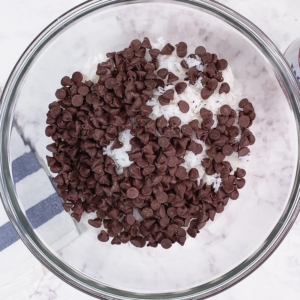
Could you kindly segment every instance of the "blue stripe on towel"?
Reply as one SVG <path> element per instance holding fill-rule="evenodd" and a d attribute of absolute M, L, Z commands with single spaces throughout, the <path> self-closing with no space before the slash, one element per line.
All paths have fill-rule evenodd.
<path fill-rule="evenodd" d="M 13 223 L 7 222 L 7 223 L 0 227 L 0 251 L 1 251 L 9 246 L 15 242 L 19 239 L 19 236 L 15 230 L 12 224 Z"/>
<path fill-rule="evenodd" d="M 63 211 L 62 202 L 56 193 L 43 200 L 34 206 L 30 208 L 26 211 L 26 216 L 32 227 L 35 229 L 42 225 Z M 13 226 L 10 221 L 1 226 L 0 229 L 0 251 L 6 248 L 15 242 L 19 239 L 19 237 Z"/>
<path fill-rule="evenodd" d="M 29 152 L 24 154 L 16 159 L 12 162 L 12 173 L 14 181 L 14 183 L 16 183 L 20 181 L 29 175 L 39 170 L 41 167 L 34 153 L 33 152 Z"/>
<path fill-rule="evenodd" d="M 45 223 L 52 218 L 58 214 L 62 212 L 63 208 L 62 206 L 62 202 L 56 193 L 55 193 L 43 200 L 34 206 L 30 208 L 26 211 L 26 215 L 33 228 L 35 229 Z"/>
<path fill-rule="evenodd" d="M 54 193 L 45 199 L 41 199 L 41 201 L 32 207 L 25 211 L 26 216 L 31 226 L 35 229 L 42 225 L 63 211 L 62 202 L 56 193 Z M 29 175 L 38 171 L 41 167 L 34 153 L 30 152 L 24 154 L 16 159 L 12 163 L 12 175 L 15 184 L 20 181 Z M 7 222 L 2 226 L 0 226 L 0 251 L 1 251 L 8 247 L 19 239 L 19 237 L 13 226 L 11 222 Z"/>

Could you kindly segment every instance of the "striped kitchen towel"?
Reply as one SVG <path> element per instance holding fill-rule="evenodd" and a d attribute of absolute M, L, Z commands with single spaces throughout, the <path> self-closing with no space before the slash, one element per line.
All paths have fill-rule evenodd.
<path fill-rule="evenodd" d="M 14 144 L 19 146 L 11 148 L 12 173 L 17 194 L 22 196 L 22 207 L 30 224 L 34 229 L 38 236 L 42 237 L 43 242 L 51 247 L 55 252 L 68 244 L 78 236 L 78 232 L 73 220 L 63 209 L 61 202 L 47 174 L 41 166 L 34 153 L 30 149 L 28 145 L 25 145 L 21 137 L 17 132 L 15 128 L 12 129 L 12 139 Z M 6 271 L 0 273 L 0 299 L 26 299 L 24 297 L 27 293 L 30 286 L 29 282 L 35 280 L 44 275 L 40 264 L 27 249 L 21 241 L 13 226 L 10 222 L 0 202 L 0 261 L 1 269 Z M 39 185 L 35 184 L 39 181 Z"/>

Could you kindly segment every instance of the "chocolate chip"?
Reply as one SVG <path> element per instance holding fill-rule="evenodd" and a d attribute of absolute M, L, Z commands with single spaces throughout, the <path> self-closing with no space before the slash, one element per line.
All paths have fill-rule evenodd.
<path fill-rule="evenodd" d="M 144 37 L 142 44 L 141 42 L 141 47 L 148 48 L 146 49 L 151 49 L 152 47 L 150 41 L 148 37 Z"/>
<path fill-rule="evenodd" d="M 170 239 L 166 238 L 164 238 L 161 242 L 161 246 L 165 249 L 169 249 L 172 245 L 172 241 Z"/>
<path fill-rule="evenodd" d="M 177 214 L 177 209 L 174 207 L 169 207 L 167 210 L 167 214 L 170 218 L 174 218 Z M 170 224 L 169 228 L 171 226 Z"/>
<path fill-rule="evenodd" d="M 136 52 L 141 48 L 142 44 L 140 41 L 141 40 L 136 39 L 134 40 L 130 43 L 130 48 L 132 48 L 132 50 Z"/>
<path fill-rule="evenodd" d="M 256 116 L 257 115 L 253 112 L 251 112 L 248 114 L 248 118 L 249 117 L 251 121 L 255 120 Z"/>
<path fill-rule="evenodd" d="M 185 69 L 189 69 L 189 67 L 185 59 L 181 61 L 181 66 Z"/>
<path fill-rule="evenodd" d="M 248 127 L 250 123 L 250 118 L 248 116 L 244 115 L 242 116 L 240 116 L 238 120 L 238 124 L 242 127 Z"/>
<path fill-rule="evenodd" d="M 159 69 L 157 72 L 157 75 L 163 79 L 164 79 L 168 76 L 169 72 L 166 68 L 161 68 L 163 69 Z"/>
<path fill-rule="evenodd" d="M 179 118 L 175 116 L 173 118 L 172 116 L 169 120 L 169 124 L 172 128 L 176 128 L 180 126 L 181 122 L 180 118 Z"/>
<path fill-rule="evenodd" d="M 156 200 L 160 203 L 166 203 L 168 199 L 168 195 L 164 192 L 160 192 L 156 194 Z"/>
<path fill-rule="evenodd" d="M 187 87 L 187 84 L 184 82 L 180 82 L 176 84 L 175 87 L 175 91 L 176 91 L 178 95 L 183 93 Z"/>
<path fill-rule="evenodd" d="M 250 101 L 246 98 L 242 99 L 239 103 L 239 107 L 242 108 L 246 106 L 249 102 Z"/>
<path fill-rule="evenodd" d="M 215 163 L 214 167 L 215 171 L 217 174 L 221 174 L 224 168 L 224 165 L 223 164 L 224 162 L 221 163 Z"/>
<path fill-rule="evenodd" d="M 152 59 L 156 59 L 160 53 L 160 50 L 158 49 L 151 49 L 150 48 L 149 53 L 152 58 Z"/>
<path fill-rule="evenodd" d="M 58 118 L 61 114 L 62 111 L 60 107 L 58 106 L 54 106 L 56 107 L 52 107 L 49 112 L 52 117 L 54 118 Z"/>
<path fill-rule="evenodd" d="M 195 132 L 199 129 L 199 121 L 196 119 L 191 121 L 187 124 L 190 125 Z"/>
<path fill-rule="evenodd" d="M 117 219 L 113 220 L 111 224 L 111 228 L 114 233 L 113 235 L 121 233 L 123 229 L 123 225 L 117 220 L 115 220 Z"/>
<path fill-rule="evenodd" d="M 179 108 L 182 113 L 187 113 L 189 110 L 189 104 L 185 101 L 182 100 L 178 102 L 178 104 Z"/>
<path fill-rule="evenodd" d="M 244 148 L 240 148 L 239 152 L 238 150 L 238 155 L 241 157 L 248 155 L 250 152 L 249 148 L 247 147 L 242 147 Z"/>
<path fill-rule="evenodd" d="M 246 171 L 244 169 L 238 168 L 237 169 L 235 172 L 235 176 L 239 178 L 242 178 L 246 176 Z"/>
<path fill-rule="evenodd" d="M 201 56 L 202 55 L 206 53 L 206 49 L 202 46 L 198 46 L 195 50 L 195 54 L 199 56 L 200 58 Z"/>
<path fill-rule="evenodd" d="M 239 192 L 236 190 L 235 190 L 230 193 L 230 197 L 233 201 L 234 200 L 238 199 L 239 195 Z"/>
<path fill-rule="evenodd" d="M 194 181 L 199 177 L 199 172 L 196 168 L 192 168 L 188 173 L 189 180 Z"/>
<path fill-rule="evenodd" d="M 201 125 L 202 128 L 206 130 L 210 130 L 214 123 L 214 120 L 212 119 L 204 119 Z"/>
<path fill-rule="evenodd" d="M 99 233 L 98 238 L 98 240 L 102 242 L 107 242 L 109 239 L 109 235 L 103 230 Z"/>
<path fill-rule="evenodd" d="M 222 153 L 221 152 L 217 153 L 214 157 L 214 161 L 217 163 L 221 163 L 225 158 L 225 155 Z"/>
<path fill-rule="evenodd" d="M 169 105 L 170 104 L 170 100 L 165 98 L 164 98 L 162 95 L 158 97 L 159 102 L 162 106 Z"/>
<path fill-rule="evenodd" d="M 252 134 L 248 136 L 249 144 L 249 145 L 253 145 L 255 143 L 256 139 L 254 135 Z"/>
<path fill-rule="evenodd" d="M 188 78 L 190 82 L 190 84 L 195 85 L 196 83 L 197 77 L 199 72 L 196 67 L 197 66 L 195 66 L 191 67 L 188 71 L 187 76 L 188 74 Z"/>
<path fill-rule="evenodd" d="M 125 48 L 122 52 L 122 56 L 126 59 L 130 59 L 134 57 L 134 51 L 130 48 Z"/>
<path fill-rule="evenodd" d="M 78 94 L 85 96 L 87 96 L 89 93 L 89 88 L 86 86 L 82 86 L 78 88 Z"/>
<path fill-rule="evenodd" d="M 217 71 L 214 64 L 210 63 L 209 62 L 204 70 L 204 72 L 208 78 L 207 78 L 206 82 L 210 81 L 209 80 L 209 78 L 213 78 Z M 215 82 L 211 83 L 214 85 L 215 85 Z"/>
<path fill-rule="evenodd" d="M 186 56 L 187 54 L 187 44 L 185 42 L 181 42 L 177 44 L 176 47 L 177 56 L 181 58 Z"/>
<path fill-rule="evenodd" d="M 229 117 L 224 115 L 217 115 L 217 120 L 218 118 L 219 125 L 226 125 L 227 120 L 228 122 Z"/>
<path fill-rule="evenodd" d="M 150 207 L 146 207 L 142 209 L 141 214 L 144 218 L 149 218 L 153 216 L 153 211 Z"/>
<path fill-rule="evenodd" d="M 167 126 L 167 119 L 163 116 L 162 116 L 156 119 L 156 126 L 159 128 L 163 128 Z"/>
<path fill-rule="evenodd" d="M 74 84 L 75 83 L 71 80 L 69 76 L 64 76 L 61 80 L 61 85 L 64 86 L 70 86 Z"/>
<path fill-rule="evenodd" d="M 223 75 L 222 77 L 222 72 L 219 72 L 215 74 L 213 78 L 217 80 L 219 82 L 223 82 L 224 80 Z"/>
<path fill-rule="evenodd" d="M 76 83 L 78 83 L 82 81 L 83 79 L 83 77 L 81 73 L 79 72 L 74 72 L 72 75 L 72 81 Z"/>
<path fill-rule="evenodd" d="M 64 209 L 66 212 L 70 212 L 71 208 L 72 209 L 74 205 L 73 203 L 63 203 L 62 205 Z"/>
<path fill-rule="evenodd" d="M 238 189 L 240 189 L 244 187 L 246 182 L 244 178 L 238 178 L 236 181 L 236 185 Z"/>
<path fill-rule="evenodd" d="M 188 179 L 188 175 L 186 170 L 183 166 L 179 166 L 176 171 L 175 174 L 175 176 L 181 180 L 183 180 Z"/>
<path fill-rule="evenodd" d="M 212 60 L 212 54 L 207 52 L 204 53 L 200 55 L 200 56 L 203 63 L 204 64 L 210 63 Z"/>
<path fill-rule="evenodd" d="M 212 168 L 211 170 L 213 170 L 213 173 L 210 175 L 214 174 L 214 170 L 212 165 L 212 161 L 208 158 L 206 158 L 202 160 L 201 163 L 202 166 L 207 169 Z"/>
<path fill-rule="evenodd" d="M 213 140 L 218 140 L 220 137 L 221 136 L 220 132 L 216 129 L 213 129 L 209 131 L 209 137 Z"/>
<path fill-rule="evenodd" d="M 111 244 L 114 245 L 120 245 L 121 243 L 121 238 L 118 236 L 116 236 L 112 239 Z"/>
<path fill-rule="evenodd" d="M 175 49 L 176 48 L 169 43 L 167 43 L 163 48 L 160 53 L 162 55 L 171 55 L 172 53 Z"/>
<path fill-rule="evenodd" d="M 177 166 L 178 162 L 178 158 L 175 156 L 171 156 L 167 157 L 167 162 L 166 162 L 169 167 L 173 167 Z"/>
<path fill-rule="evenodd" d="M 196 155 L 200 154 L 201 152 L 202 154 L 203 149 L 202 145 L 197 143 L 194 141 L 193 140 L 187 148 L 187 150 L 191 151 Z"/>
<path fill-rule="evenodd" d="M 105 81 L 105 87 L 108 89 L 113 89 L 116 84 L 116 79 L 111 77 L 109 79 L 108 77 Z"/>
<path fill-rule="evenodd" d="M 187 231 L 188 234 L 193 238 L 195 238 L 198 232 L 197 229 L 190 226 Z"/>
<path fill-rule="evenodd" d="M 228 83 L 223 82 L 221 85 L 220 89 L 219 90 L 219 94 L 226 93 L 226 94 L 230 92 L 230 85 L 229 87 Z"/>
<path fill-rule="evenodd" d="M 228 156 L 230 156 L 233 152 L 233 147 L 231 145 L 227 144 L 228 145 L 224 145 L 222 148 L 222 151 L 223 155 Z"/>
<path fill-rule="evenodd" d="M 90 225 L 96 228 L 100 228 L 102 224 L 102 223 L 101 219 L 97 218 L 95 219 L 89 219 L 88 222 Z"/>
<path fill-rule="evenodd" d="M 46 136 L 51 137 L 56 131 L 56 127 L 55 127 L 51 125 L 50 125 L 46 127 L 45 132 Z"/>
<path fill-rule="evenodd" d="M 232 127 L 235 122 L 235 117 L 229 117 L 226 123 L 227 128 L 228 127 Z"/>
<path fill-rule="evenodd" d="M 174 90 L 172 89 L 170 89 L 168 90 L 163 93 L 163 97 L 169 100 L 174 100 Z"/>
<path fill-rule="evenodd" d="M 167 83 L 171 83 L 176 81 L 179 80 L 179 77 L 174 74 L 171 72 L 169 72 L 168 77 Z"/>
<path fill-rule="evenodd" d="M 129 199 L 134 199 L 138 197 L 139 193 L 139 192 L 136 188 L 133 187 L 129 188 L 126 192 L 127 197 L 131 198 Z"/>
<path fill-rule="evenodd" d="M 205 108 L 201 108 L 200 111 L 200 115 L 203 120 L 207 119 L 211 119 L 213 117 L 213 113 L 209 110 Z"/>
<path fill-rule="evenodd" d="M 248 102 L 250 103 L 248 103 L 243 107 L 243 111 L 245 114 L 249 114 L 253 112 L 254 112 L 254 108 L 252 104 L 253 103 Z"/>
<path fill-rule="evenodd" d="M 218 56 L 216 54 L 212 54 L 212 63 L 216 64 L 218 60 Z"/>
<path fill-rule="evenodd" d="M 82 106 L 84 99 L 82 95 L 76 95 L 72 97 L 72 105 L 76 107 L 78 107 Z"/>
<path fill-rule="evenodd" d="M 223 59 L 221 59 L 217 61 L 216 65 L 217 69 L 221 71 L 226 69 L 228 65 L 228 64 L 227 60 Z"/>
<path fill-rule="evenodd" d="M 141 248 L 145 246 L 146 245 L 146 241 L 145 238 L 144 238 L 141 236 L 138 236 L 131 238 L 130 242 L 132 242 L 130 243 L 136 247 Z"/>
<path fill-rule="evenodd" d="M 231 107 L 228 105 L 224 105 L 220 108 L 220 112 L 222 115 L 229 116 L 231 112 Z"/>
<path fill-rule="evenodd" d="M 229 194 L 234 191 L 234 185 L 232 184 L 233 185 L 229 184 L 225 184 L 227 185 L 223 185 L 223 189 L 225 193 Z"/>
<path fill-rule="evenodd" d="M 214 92 L 214 90 L 211 90 L 205 87 L 203 88 L 202 88 L 201 92 L 201 96 L 203 100 L 207 100 Z"/>
<path fill-rule="evenodd" d="M 126 216 L 126 221 L 129 225 L 133 225 L 135 222 L 135 217 L 131 214 L 130 214 Z"/>
<path fill-rule="evenodd" d="M 67 93 L 65 89 L 61 88 L 62 89 L 57 89 L 55 94 L 56 98 L 60 99 L 64 99 L 67 95 Z"/>
<path fill-rule="evenodd" d="M 158 140 L 158 144 L 161 146 L 159 147 L 166 148 L 170 145 L 169 140 L 169 139 L 164 137 L 160 137 Z"/>
<path fill-rule="evenodd" d="M 218 81 L 215 79 L 213 78 L 209 80 L 206 84 L 206 88 L 208 88 L 210 90 L 214 90 L 216 89 L 218 85 Z"/>
<path fill-rule="evenodd" d="M 232 126 L 228 128 L 228 133 L 229 131 L 230 136 L 235 137 L 237 137 L 239 134 L 239 128 L 236 126 Z"/>
<path fill-rule="evenodd" d="M 193 132 L 193 130 L 191 126 L 186 124 L 184 125 L 182 125 L 181 130 L 181 131 L 183 135 L 192 136 Z"/>

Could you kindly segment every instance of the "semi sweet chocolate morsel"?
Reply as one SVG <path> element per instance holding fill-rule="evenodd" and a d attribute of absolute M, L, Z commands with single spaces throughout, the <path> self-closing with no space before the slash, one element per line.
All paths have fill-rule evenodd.
<path fill-rule="evenodd" d="M 185 101 L 182 100 L 178 102 L 178 104 L 179 108 L 182 113 L 186 113 L 188 112 L 190 108 L 189 109 L 189 104 Z"/>
<path fill-rule="evenodd" d="M 169 43 L 167 43 L 163 48 L 160 53 L 162 55 L 171 55 L 172 53 L 175 49 L 175 47 Z"/>
<path fill-rule="evenodd" d="M 187 44 L 185 42 L 181 42 L 177 44 L 176 47 L 177 56 L 182 58 L 186 56 L 187 54 Z"/>
<path fill-rule="evenodd" d="M 187 83 L 183 82 L 180 82 L 176 84 L 175 87 L 175 91 L 176 91 L 178 95 L 183 93 L 187 87 Z"/>

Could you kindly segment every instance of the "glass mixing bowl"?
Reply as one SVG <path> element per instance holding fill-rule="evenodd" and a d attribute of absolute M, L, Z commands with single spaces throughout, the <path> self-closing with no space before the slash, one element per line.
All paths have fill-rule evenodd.
<path fill-rule="evenodd" d="M 96 297 L 108 299 L 202 299 L 222 291 L 245 277 L 259 266 L 276 248 L 290 229 L 299 211 L 299 160 L 298 155 L 299 133 L 299 89 L 290 69 L 280 52 L 262 32 L 247 20 L 233 11 L 215 2 L 209 1 L 89 1 L 71 10 L 56 20 L 36 38 L 21 57 L 11 74 L 2 96 L 1 119 L 1 196 L 8 214 L 22 240 L 37 258 L 59 277 L 73 286 Z M 243 94 L 251 100 L 256 108 L 257 118 L 252 129 L 258 140 L 253 147 L 247 171 L 247 186 L 242 190 L 239 201 L 231 201 L 223 213 L 207 225 L 195 239 L 189 238 L 184 247 L 177 245 L 168 250 L 157 248 L 136 248 L 131 245 L 113 246 L 109 243 L 100 243 L 96 237 L 98 230 L 81 223 L 75 224 L 69 215 L 62 210 L 54 195 L 40 210 L 32 211 L 28 203 L 41 198 L 49 186 L 49 174 L 45 163 L 46 147 L 51 141 L 44 136 L 45 122 L 48 104 L 54 100 L 54 92 L 59 85 L 61 77 L 76 70 L 81 70 L 86 62 L 100 52 L 104 53 L 124 48 L 132 39 L 147 36 L 152 40 L 162 37 L 173 44 L 182 40 L 192 47 L 203 45 L 220 56 L 228 59 L 237 81 L 244 85 Z M 14 135 L 20 135 L 27 143 L 25 152 L 34 154 L 44 173 L 39 170 L 32 174 L 31 183 L 20 185 L 18 174 L 24 174 L 28 171 L 25 167 L 15 170 L 14 160 L 19 150 L 19 140 Z M 52 217 L 46 224 L 39 226 L 40 219 L 47 209 Z M 61 240 L 57 240 L 59 235 L 66 228 L 71 228 Z"/>

